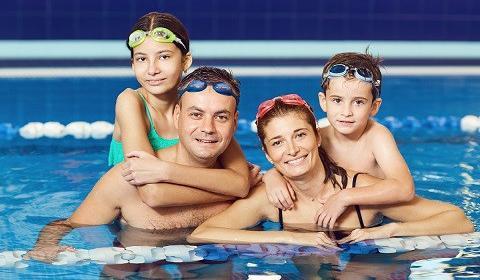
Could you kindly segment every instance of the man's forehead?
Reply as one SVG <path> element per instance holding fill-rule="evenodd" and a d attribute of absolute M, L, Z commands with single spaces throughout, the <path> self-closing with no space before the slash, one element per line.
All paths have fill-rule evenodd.
<path fill-rule="evenodd" d="M 180 100 L 182 107 L 187 108 L 194 106 L 195 108 L 199 108 L 203 110 L 210 110 L 219 111 L 223 110 L 231 112 L 235 112 L 236 102 L 234 97 L 220 94 L 216 93 L 210 86 L 202 91 L 198 92 L 185 92 L 182 96 Z"/>

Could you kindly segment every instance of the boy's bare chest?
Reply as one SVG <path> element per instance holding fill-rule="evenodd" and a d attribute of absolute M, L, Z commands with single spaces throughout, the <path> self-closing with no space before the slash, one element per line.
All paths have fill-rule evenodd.
<path fill-rule="evenodd" d="M 331 158 L 340 166 L 348 170 L 352 170 L 372 174 L 378 174 L 379 168 L 374 156 L 371 147 L 362 143 L 355 145 L 342 145 L 338 143 L 329 143 L 329 145 L 326 145 L 326 151 Z"/>

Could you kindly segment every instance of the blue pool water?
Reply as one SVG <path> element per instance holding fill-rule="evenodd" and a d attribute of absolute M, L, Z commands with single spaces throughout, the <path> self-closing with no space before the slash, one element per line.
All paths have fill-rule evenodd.
<path fill-rule="evenodd" d="M 32 247 L 41 228 L 54 219 L 68 217 L 83 199 L 97 180 L 107 169 L 108 140 L 77 140 L 69 136 L 59 139 L 46 139 L 26 140 L 17 135 L 18 128 L 31 121 L 56 121 L 65 124 L 75 121 L 93 122 L 99 120 L 113 121 L 113 109 L 116 96 L 124 87 L 137 87 L 133 78 L 64 78 L 58 79 L 0 79 L 0 172 L 3 178 L 0 189 L 0 251 L 25 250 Z M 479 231 L 480 219 L 478 209 L 480 205 L 480 134 L 466 134 L 461 132 L 458 126 L 460 118 L 469 114 L 478 115 L 480 106 L 480 77 L 386 77 L 383 90 L 383 104 L 377 119 L 392 128 L 394 135 L 415 179 L 418 194 L 428 198 L 448 201 L 464 209 Z M 408 275 L 410 264 L 413 260 L 455 255 L 444 251 L 412 256 L 349 257 L 349 265 L 339 266 L 339 256 L 323 256 L 293 257 L 288 259 L 262 258 L 251 256 L 237 256 L 229 263 L 216 263 L 190 268 L 162 265 L 162 277 L 174 278 L 179 274 L 213 280 L 213 275 L 228 275 L 235 279 L 248 279 L 248 274 L 266 272 L 281 274 L 286 279 L 301 279 L 310 275 L 323 275 L 332 269 L 346 273 L 376 277 L 387 270 L 392 278 Z M 287 92 L 298 92 L 312 104 L 318 117 L 324 117 L 317 103 L 318 81 L 317 77 L 288 78 L 245 77 L 241 79 L 242 96 L 239 108 L 241 122 L 236 136 L 249 159 L 267 169 L 269 165 L 260 149 L 257 137 L 249 128 L 259 101 Z M 86 279 L 99 278 L 102 272 L 125 270 L 93 264 L 78 266 L 54 266 L 32 261 L 27 268 L 0 268 L 0 278 L 49 279 L 53 277 L 68 279 Z M 74 230 L 63 242 L 78 248 L 91 248 L 111 246 L 115 235 L 109 227 L 97 227 Z M 467 267 L 469 271 L 478 272 L 478 256 L 476 264 Z M 135 277 L 148 277 L 147 273 L 136 272 Z M 459 269 L 449 271 L 461 275 Z"/>

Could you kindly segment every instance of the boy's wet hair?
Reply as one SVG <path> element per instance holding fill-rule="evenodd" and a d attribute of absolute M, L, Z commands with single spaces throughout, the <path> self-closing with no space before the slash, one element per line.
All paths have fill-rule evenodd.
<path fill-rule="evenodd" d="M 322 77 L 326 74 L 333 65 L 338 64 L 343 64 L 355 68 L 365 68 L 372 72 L 373 77 L 373 81 L 382 81 L 382 74 L 380 70 L 382 60 L 379 56 L 375 57 L 369 53 L 367 47 L 365 53 L 348 52 L 340 53 L 336 54 L 328 60 L 323 69 Z M 381 90 L 381 84 L 375 88 L 372 83 L 372 88 L 371 92 L 374 100 L 380 96 Z M 323 89 L 325 93 L 329 85 L 329 79 L 327 79 L 324 85 Z"/>
<path fill-rule="evenodd" d="M 290 113 L 294 113 L 300 118 L 304 119 L 311 127 L 317 138 L 320 137 L 317 130 L 315 117 L 312 111 L 305 106 L 286 104 L 279 99 L 276 99 L 271 111 L 270 109 L 265 115 L 258 119 L 257 124 L 257 134 L 265 152 L 267 151 L 267 149 L 264 141 L 266 137 L 265 132 L 265 128 L 269 122 L 276 118 L 284 116 Z M 332 160 L 320 145 L 318 148 L 320 158 L 325 171 L 325 176 L 324 183 L 326 183 L 330 180 L 332 182 L 334 189 L 337 185 L 341 190 L 347 183 L 348 177 L 345 169 L 339 166 Z M 339 175 L 341 178 L 342 185 L 340 185 L 335 175 Z"/>
<path fill-rule="evenodd" d="M 240 82 L 236 79 L 234 77 L 231 72 L 221 68 L 211 67 L 207 66 L 203 66 L 196 69 L 184 77 L 183 77 L 178 86 L 179 90 L 183 88 L 189 83 L 193 80 L 198 80 L 211 83 L 222 82 L 229 84 L 234 93 L 233 97 L 237 100 L 236 107 L 237 109 L 240 101 Z M 181 95 L 176 98 L 180 99 Z M 176 101 L 179 102 L 179 100 Z"/>
<path fill-rule="evenodd" d="M 173 42 L 181 51 L 183 55 L 187 54 L 189 51 L 189 36 L 187 30 L 180 20 L 171 14 L 167 13 L 154 12 L 150 12 L 141 17 L 133 26 L 129 34 L 136 30 L 142 30 L 146 32 L 150 31 L 158 27 L 163 27 L 168 29 L 174 33 L 183 43 L 186 49 L 185 50 L 183 46 L 176 42 Z M 133 48 L 130 47 L 128 43 L 128 37 L 127 35 L 126 43 L 127 47 L 130 51 L 131 55 L 131 58 L 133 58 Z"/>

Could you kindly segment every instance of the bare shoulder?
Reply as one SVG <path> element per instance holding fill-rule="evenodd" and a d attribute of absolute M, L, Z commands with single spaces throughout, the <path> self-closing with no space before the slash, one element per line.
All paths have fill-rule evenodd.
<path fill-rule="evenodd" d="M 369 120 L 369 122 L 368 137 L 373 140 L 378 141 L 388 139 L 393 139 L 393 136 L 389 129 L 383 125 L 374 120 Z"/>
<path fill-rule="evenodd" d="M 141 103 L 141 101 L 136 91 L 130 88 L 127 88 L 119 94 L 116 101 L 117 105 L 126 104 L 130 104 Z"/>
<path fill-rule="evenodd" d="M 348 183 L 347 187 L 351 187 L 355 176 L 356 174 L 356 187 L 362 187 L 371 185 L 376 183 L 381 179 L 377 177 L 364 173 L 360 173 L 356 171 L 348 170 L 347 169 Z"/>

